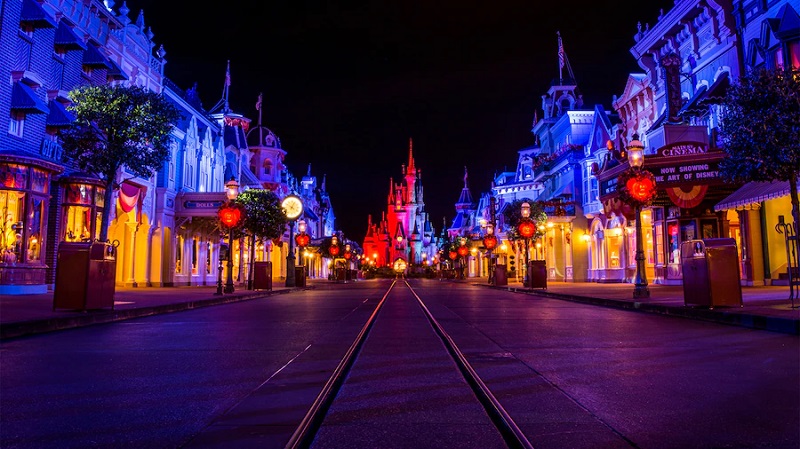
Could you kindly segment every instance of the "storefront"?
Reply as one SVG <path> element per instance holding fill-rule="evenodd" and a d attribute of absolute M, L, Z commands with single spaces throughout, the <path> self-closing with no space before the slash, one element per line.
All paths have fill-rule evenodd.
<path fill-rule="evenodd" d="M 642 222 L 646 272 L 651 282 L 661 284 L 682 284 L 680 248 L 683 241 L 722 237 L 738 238 L 738 229 L 730 224 L 727 213 L 714 211 L 714 206 L 739 186 L 724 183 L 719 175 L 718 166 L 725 152 L 710 150 L 707 144 L 696 142 L 678 142 L 663 146 L 653 155 L 647 155 L 644 167 L 654 175 L 659 194 L 650 208 L 642 209 Z M 602 267 L 595 277 L 595 281 L 630 282 L 635 274 L 635 211 L 617 199 L 616 177 L 629 166 L 624 162 L 598 174 L 600 198 L 604 205 L 604 217 L 595 219 L 592 224 L 592 258 Z"/>
<path fill-rule="evenodd" d="M 0 160 L 0 209 L 2 216 L 0 228 L 0 294 L 30 294 L 47 293 L 46 274 L 46 254 L 53 254 L 55 250 L 48 241 L 48 215 L 50 200 L 50 186 L 52 176 L 62 171 L 61 167 L 55 164 L 25 156 L 2 154 Z"/>

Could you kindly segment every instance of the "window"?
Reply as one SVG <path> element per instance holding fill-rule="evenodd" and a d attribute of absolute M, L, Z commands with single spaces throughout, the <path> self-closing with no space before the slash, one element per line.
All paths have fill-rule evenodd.
<path fill-rule="evenodd" d="M 270 160 L 268 159 L 264 161 L 263 166 L 264 171 L 264 175 L 271 175 L 272 169 L 272 164 Z"/>
<path fill-rule="evenodd" d="M 0 263 L 14 263 L 22 261 L 22 233 L 23 229 L 22 225 L 23 211 L 25 194 L 21 192 L 0 190 L 0 212 L 2 212 L 2 222 L 0 222 L 0 251 L 2 255 L 0 259 Z"/>
<path fill-rule="evenodd" d="M 24 129 L 24 124 L 26 116 L 24 112 L 13 110 L 11 112 L 8 134 L 18 137 L 22 137 Z"/>

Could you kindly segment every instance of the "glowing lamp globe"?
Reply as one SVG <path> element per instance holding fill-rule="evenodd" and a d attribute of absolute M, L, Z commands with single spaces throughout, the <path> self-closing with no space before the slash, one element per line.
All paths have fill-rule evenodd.
<path fill-rule="evenodd" d="M 234 207 L 230 206 L 226 206 L 219 210 L 218 216 L 220 220 L 223 225 L 229 228 L 236 226 L 239 222 L 241 218 L 241 212 L 239 208 Z"/>
<path fill-rule="evenodd" d="M 529 220 L 524 220 L 519 223 L 518 227 L 518 231 L 520 235 L 524 238 L 530 238 L 535 234 L 536 227 L 533 221 Z"/>

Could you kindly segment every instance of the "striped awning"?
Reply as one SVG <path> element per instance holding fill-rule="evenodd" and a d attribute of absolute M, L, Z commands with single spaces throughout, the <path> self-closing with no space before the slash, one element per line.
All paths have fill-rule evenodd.
<path fill-rule="evenodd" d="M 17 110 L 24 111 L 28 113 L 48 113 L 49 111 L 46 103 L 40 98 L 36 94 L 29 86 L 21 82 L 15 82 L 12 88 L 11 105 L 11 110 Z"/>
<path fill-rule="evenodd" d="M 753 205 L 769 200 L 783 197 L 789 195 L 789 181 L 774 181 L 772 182 L 750 182 L 744 185 L 720 202 L 714 206 L 715 211 L 720 211 Z"/>
<path fill-rule="evenodd" d="M 59 21 L 59 22 L 54 41 L 54 44 L 58 46 L 63 47 L 68 50 L 79 50 L 77 49 L 87 50 L 87 45 L 75 33 L 69 25 L 68 26 L 64 20 Z"/>
<path fill-rule="evenodd" d="M 34 0 L 23 0 L 21 13 L 20 22 L 29 24 L 38 28 L 54 28 L 56 24 L 55 20 L 46 12 L 38 1 Z"/>
<path fill-rule="evenodd" d="M 98 68 L 105 68 L 110 69 L 111 67 L 109 64 L 107 59 L 97 47 L 93 45 L 88 45 L 83 57 L 82 64 L 86 66 Z"/>
<path fill-rule="evenodd" d="M 51 100 L 48 105 L 49 109 L 49 113 L 46 122 L 46 126 L 59 127 L 66 127 L 71 125 L 75 120 L 74 114 L 66 109 L 65 105 L 59 101 Z"/>

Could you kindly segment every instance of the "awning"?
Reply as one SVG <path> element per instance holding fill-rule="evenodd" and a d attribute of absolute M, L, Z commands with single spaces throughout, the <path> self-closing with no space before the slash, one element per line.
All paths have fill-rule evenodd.
<path fill-rule="evenodd" d="M 729 72 L 722 72 L 719 76 L 708 90 L 704 97 L 699 101 L 699 105 L 703 106 L 707 106 L 711 104 L 720 104 L 725 99 L 730 82 Z"/>
<path fill-rule="evenodd" d="M 783 197 L 789 195 L 789 181 L 774 181 L 772 182 L 750 182 L 741 187 L 716 205 L 714 206 L 715 211 L 721 211 L 760 203 L 769 200 Z"/>
<path fill-rule="evenodd" d="M 21 13 L 20 22 L 28 24 L 36 28 L 56 28 L 56 21 L 44 10 L 39 2 L 34 0 L 23 0 L 23 3 Z"/>
<path fill-rule="evenodd" d="M 51 100 L 49 103 L 49 113 L 46 122 L 46 126 L 59 127 L 65 127 L 70 125 L 75 121 L 75 117 L 73 113 L 67 110 L 64 104 L 55 100 Z"/>
<path fill-rule="evenodd" d="M 30 113 L 48 113 L 49 111 L 46 103 L 36 95 L 36 94 L 30 87 L 23 83 L 19 82 L 15 82 L 12 88 L 11 107 L 12 110 L 21 110 Z"/>
<path fill-rule="evenodd" d="M 86 50 L 84 53 L 82 63 L 84 65 L 96 68 L 111 68 L 106 57 L 104 56 L 98 48 L 93 45 L 88 45 Z"/>
<path fill-rule="evenodd" d="M 707 110 L 701 106 L 699 102 L 700 102 L 706 93 L 708 88 L 706 85 L 702 85 L 694 94 L 690 100 L 685 104 L 681 108 L 678 112 L 678 116 L 685 114 L 696 114 L 705 112 Z"/>
<path fill-rule="evenodd" d="M 68 26 L 64 20 L 59 21 L 59 22 L 55 37 L 54 44 L 58 46 L 63 47 L 68 50 L 77 50 L 79 49 L 86 50 L 87 48 L 86 44 L 78 37 L 69 25 Z"/>
<path fill-rule="evenodd" d="M 120 67 L 115 63 L 109 59 L 107 60 L 108 66 L 107 76 L 116 80 L 127 80 L 129 79 Z"/>

